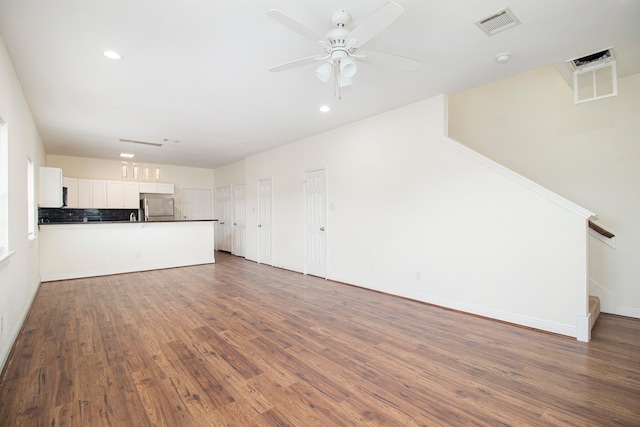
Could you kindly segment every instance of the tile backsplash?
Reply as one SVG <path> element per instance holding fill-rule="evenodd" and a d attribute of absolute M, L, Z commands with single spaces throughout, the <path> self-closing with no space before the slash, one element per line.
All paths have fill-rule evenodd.
<path fill-rule="evenodd" d="M 95 222 L 106 221 L 110 222 L 117 221 L 129 221 L 131 213 L 134 213 L 137 221 L 139 218 L 139 213 L 138 209 L 81 209 L 59 208 L 38 208 L 38 223 L 71 223 L 84 222 L 85 216 L 88 222 Z"/>

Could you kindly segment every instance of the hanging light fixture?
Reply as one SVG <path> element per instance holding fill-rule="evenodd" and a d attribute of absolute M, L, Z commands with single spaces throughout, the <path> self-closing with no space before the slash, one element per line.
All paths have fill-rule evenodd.
<path fill-rule="evenodd" d="M 347 88 L 351 86 L 353 78 L 357 72 L 357 66 L 355 61 L 351 58 L 346 46 L 345 49 L 336 49 L 331 52 L 331 60 L 323 63 L 317 67 L 315 74 L 318 79 L 324 83 L 328 82 L 333 73 L 334 85 L 334 96 L 339 99 L 341 99 L 341 88 Z"/>
<path fill-rule="evenodd" d="M 316 69 L 315 74 L 316 76 L 321 82 L 326 83 L 331 77 L 333 69 L 333 64 L 330 62 L 324 62 Z"/>
<path fill-rule="evenodd" d="M 128 177 L 127 176 L 127 162 L 125 162 L 123 161 L 121 165 L 121 176 L 124 178 Z"/>
<path fill-rule="evenodd" d="M 143 169 L 144 171 L 144 179 L 147 180 L 149 179 L 150 172 L 149 169 L 150 169 L 148 164 L 145 164 Z"/>
<path fill-rule="evenodd" d="M 155 171 L 155 179 L 158 180 L 160 179 L 160 167 L 157 165 L 156 164 Z"/>
<path fill-rule="evenodd" d="M 346 78 L 350 79 L 356 74 L 357 70 L 357 66 L 354 60 L 348 56 L 341 59 L 340 62 L 340 76 Z"/>
<path fill-rule="evenodd" d="M 133 163 L 133 177 L 134 179 L 138 179 L 139 173 L 139 168 L 137 163 Z"/>

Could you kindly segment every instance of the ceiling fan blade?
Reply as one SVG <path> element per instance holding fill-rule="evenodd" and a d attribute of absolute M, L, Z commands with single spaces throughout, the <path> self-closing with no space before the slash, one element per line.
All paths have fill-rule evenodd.
<path fill-rule="evenodd" d="M 312 29 L 276 9 L 273 9 L 269 11 L 268 10 L 267 15 L 274 19 L 295 32 L 315 42 L 322 40 L 324 40 L 324 36 Z"/>
<path fill-rule="evenodd" d="M 360 51 L 356 53 L 358 54 L 352 55 L 355 59 L 374 65 L 378 65 L 404 71 L 415 71 L 420 67 L 421 61 L 410 58 L 389 54 L 378 52 L 364 51 Z"/>
<path fill-rule="evenodd" d="M 399 4 L 393 1 L 389 1 L 370 15 L 352 31 L 349 37 L 357 40 L 359 46 L 361 46 L 381 32 L 400 16 L 403 14 L 404 10 Z"/>
<path fill-rule="evenodd" d="M 267 69 L 272 72 L 279 72 L 306 65 L 329 58 L 329 55 L 324 56 L 322 55 L 314 55 L 316 56 L 307 57 L 299 59 L 289 62 L 285 63 Z"/>

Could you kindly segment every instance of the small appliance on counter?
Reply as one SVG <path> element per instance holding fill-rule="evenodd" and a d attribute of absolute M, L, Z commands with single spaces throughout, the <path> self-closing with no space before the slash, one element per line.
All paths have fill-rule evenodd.
<path fill-rule="evenodd" d="M 174 221 L 174 198 L 143 198 L 140 202 L 140 206 L 144 221 Z"/>

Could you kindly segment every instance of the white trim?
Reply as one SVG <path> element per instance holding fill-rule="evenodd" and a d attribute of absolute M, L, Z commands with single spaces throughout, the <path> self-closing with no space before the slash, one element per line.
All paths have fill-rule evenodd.
<path fill-rule="evenodd" d="M 591 325 L 592 327 L 591 318 L 591 312 L 585 316 L 583 315 L 576 315 L 576 340 L 583 342 L 589 342 L 591 338 Z"/>
<path fill-rule="evenodd" d="M 441 141 L 450 147 L 454 148 L 479 162 L 525 187 L 563 206 L 583 218 L 587 219 L 595 215 L 595 214 L 538 184 L 469 148 L 444 134 Z"/>
<path fill-rule="evenodd" d="M 617 299 L 616 295 L 604 286 L 589 277 L 589 294 L 598 297 L 600 300 L 600 312 L 605 313 L 629 317 L 640 319 L 640 309 L 632 307 L 623 307 L 617 305 Z"/>
<path fill-rule="evenodd" d="M 540 330 L 577 338 L 577 329 L 576 325 L 564 324 L 492 309 L 462 302 L 456 301 L 416 292 L 408 292 L 395 288 L 383 286 L 379 286 L 371 283 L 365 284 L 346 278 L 329 277 L 330 280 L 346 283 L 372 290 L 411 299 L 417 301 L 480 316 L 513 324 L 532 328 Z"/>
<path fill-rule="evenodd" d="M 168 262 L 135 266 L 120 266 L 108 268 L 80 271 L 58 273 L 46 274 L 41 276 L 41 281 L 44 282 L 83 278 L 111 275 L 145 271 L 200 265 L 211 264 L 216 263 L 213 254 L 211 258 L 196 260 L 192 262 L 184 262 L 172 263 Z"/>
<path fill-rule="evenodd" d="M 640 320 L 640 309 L 636 308 L 628 307 L 617 307 L 615 315 L 616 314 L 623 316 L 635 318 L 639 318 Z"/>
<path fill-rule="evenodd" d="M 605 313 L 616 314 L 617 300 L 616 296 L 610 291 L 605 287 L 591 278 L 589 278 L 589 295 L 595 296 L 600 299 L 600 312 Z"/>
<path fill-rule="evenodd" d="M 0 269 L 3 269 L 7 264 L 8 266 L 9 258 L 16 252 L 12 250 L 11 250 L 9 251 L 3 251 L 0 255 Z"/>
<path fill-rule="evenodd" d="M 609 238 L 605 236 L 590 228 L 588 230 L 590 235 L 604 243 L 614 249 L 616 249 L 616 236 Z"/>
<path fill-rule="evenodd" d="M 5 348 L 1 350 L 0 357 L 0 370 L 1 372 L 4 368 L 14 344 L 16 343 L 19 334 L 34 302 L 35 298 L 38 293 L 41 282 L 36 290 L 36 291 L 32 293 L 27 305 L 26 305 L 14 327 L 11 331 L 7 339 Z M 13 253 L 12 251 L 9 254 L 10 257 Z"/>

